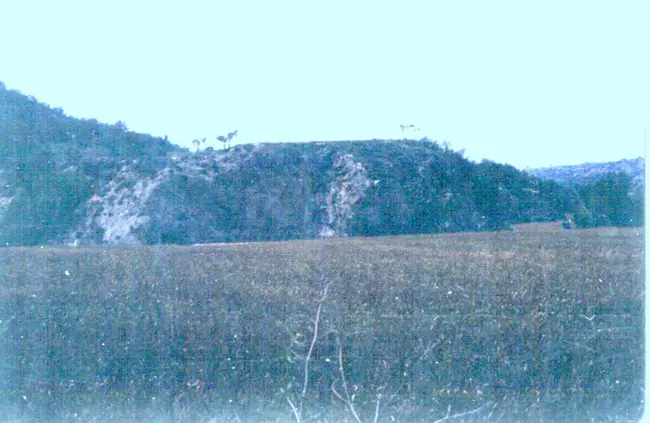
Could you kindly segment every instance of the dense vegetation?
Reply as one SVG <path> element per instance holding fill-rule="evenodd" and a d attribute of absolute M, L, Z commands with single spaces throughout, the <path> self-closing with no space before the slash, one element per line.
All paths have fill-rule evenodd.
<path fill-rule="evenodd" d="M 0 245 L 40 245 L 70 243 L 102 243 L 187 244 L 216 242 L 306 239 L 321 236 L 366 236 L 510 229 L 513 224 L 572 218 L 578 227 L 642 225 L 642 194 L 632 192 L 625 175 L 611 176 L 583 187 L 564 186 L 552 181 L 538 179 L 513 167 L 488 161 L 473 163 L 460 153 L 425 138 L 419 141 L 375 141 L 245 145 L 222 151 L 211 149 L 193 154 L 161 139 L 129 131 L 121 121 L 111 126 L 96 121 L 75 119 L 0 84 Z M 123 238 L 106 234 L 124 233 Z"/>
<path fill-rule="evenodd" d="M 624 172 L 606 174 L 596 181 L 576 188 L 582 200 L 575 214 L 575 222 L 580 227 L 616 226 L 621 227 L 643 226 L 644 208 L 644 193 L 640 187 L 635 189 L 632 185 L 632 177 Z"/>
<path fill-rule="evenodd" d="M 474 412 L 453 421 L 604 422 L 635 421 L 643 407 L 643 234 L 635 229 L 595 229 L 565 232 L 557 222 L 554 227 L 529 225 L 507 232 L 241 244 L 222 246 L 183 246 L 63 248 L 8 248 L 0 250 L 0 421 L 20 417 L 22 421 L 267 421 L 354 422 L 354 412 L 364 421 L 435 421 L 447 415 Z"/>
<path fill-rule="evenodd" d="M 81 120 L 66 116 L 61 109 L 53 109 L 35 99 L 7 89 L 0 82 L 0 197 L 10 197 L 14 199 L 4 211 L 0 206 L 0 243 L 14 245 L 36 245 L 61 240 L 63 236 L 83 215 L 85 201 L 116 172 L 124 160 L 155 158 L 180 149 L 165 140 L 129 131 L 121 121 L 111 126 L 93 120 Z"/>
<path fill-rule="evenodd" d="M 545 179 L 552 180 L 567 186 L 578 187 L 594 183 L 607 174 L 614 174 L 622 172 L 631 176 L 633 191 L 644 188 L 645 182 L 645 160 L 641 157 L 634 159 L 625 159 L 603 163 L 587 163 L 572 165 L 533 169 L 527 169 L 526 172 L 540 178 Z"/>

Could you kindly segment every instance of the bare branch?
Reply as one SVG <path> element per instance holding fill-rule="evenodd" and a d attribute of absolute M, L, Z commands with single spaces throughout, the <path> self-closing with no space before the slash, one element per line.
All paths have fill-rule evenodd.
<path fill-rule="evenodd" d="M 377 398 L 375 413 L 375 416 L 373 422 L 376 423 L 378 422 L 381 399 L 381 396 L 382 398 L 381 392 L 379 392 Z"/>
<path fill-rule="evenodd" d="M 346 402 L 344 398 L 336 391 L 335 386 L 336 381 L 334 381 L 331 386 L 331 388 L 333 392 L 336 396 L 336 397 L 340 399 L 341 401 Z"/>
<path fill-rule="evenodd" d="M 343 388 L 344 388 L 345 400 L 351 412 L 358 423 L 362 423 L 355 409 L 351 399 L 349 393 L 343 365 L 342 351 L 342 347 L 339 339 L 339 355 L 338 353 L 339 361 L 339 368 L 342 380 Z"/>
<path fill-rule="evenodd" d="M 485 408 L 492 404 L 492 401 L 488 401 L 488 402 L 473 410 L 472 410 L 465 412 L 452 415 L 450 415 L 451 407 L 451 405 L 448 406 L 448 409 L 445 417 L 441 419 L 435 421 L 434 423 L 439 423 L 452 419 L 458 418 L 477 413 L 481 411 Z"/>
<path fill-rule="evenodd" d="M 322 310 L 322 306 L 327 297 L 327 292 L 332 282 L 331 280 L 325 287 L 323 291 L 322 295 L 318 303 L 318 306 L 314 323 L 314 332 L 312 340 L 307 355 L 305 359 L 304 374 L 304 379 L 302 392 L 301 396 L 303 400 L 307 390 L 309 378 L 309 364 L 315 345 L 317 341 L 321 310 Z"/>
<path fill-rule="evenodd" d="M 296 420 L 296 423 L 301 423 L 301 420 L 300 415 L 294 404 L 292 402 L 290 398 L 288 397 L 287 396 L 287 400 L 292 409 L 294 416 Z"/>

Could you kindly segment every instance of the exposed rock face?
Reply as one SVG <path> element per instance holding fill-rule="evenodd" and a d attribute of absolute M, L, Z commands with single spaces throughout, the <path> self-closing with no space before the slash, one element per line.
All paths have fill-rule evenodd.
<path fill-rule="evenodd" d="M 162 171 L 152 179 L 141 175 L 126 165 L 107 185 L 101 195 L 94 194 L 86 203 L 87 214 L 80 228 L 71 236 L 72 244 L 79 238 L 85 238 L 85 242 L 90 240 L 100 243 L 113 243 L 136 244 L 141 243 L 134 232 L 150 220 L 149 216 L 144 215 L 144 206 L 152 193 L 162 181 L 165 175 Z"/>
<path fill-rule="evenodd" d="M 85 217 L 67 239 L 67 243 L 181 243 L 220 242 L 347 236 L 346 228 L 367 190 L 375 185 L 361 162 L 355 161 L 354 154 L 338 154 L 336 148 L 344 144 L 315 143 L 311 144 L 254 145 L 238 146 L 227 152 L 173 153 L 166 160 L 166 166 L 151 174 L 142 172 L 135 163 L 125 163 L 108 183 L 86 201 Z"/>
<path fill-rule="evenodd" d="M 4 216 L 8 207 L 13 199 L 13 197 L 9 196 L 7 197 L 4 196 L 0 197 L 0 218 L 1 220 Z"/>
<path fill-rule="evenodd" d="M 142 243 L 147 244 L 166 243 L 187 244 L 246 241 L 304 239 L 321 237 L 443 232 L 465 230 L 487 230 L 503 228 L 506 220 L 526 219 L 526 214 L 549 220 L 561 212 L 551 210 L 534 179 L 509 168 L 510 179 L 516 182 L 517 188 L 489 178 L 500 171 L 500 164 L 474 165 L 459 154 L 445 150 L 430 141 L 359 141 L 242 145 L 227 151 L 209 151 L 200 153 L 174 152 L 152 165 L 136 161 L 126 161 L 115 167 L 112 177 L 101 183 L 81 208 L 83 216 L 65 238 L 68 243 Z M 492 189 L 510 214 L 492 212 L 492 198 L 484 195 L 485 189 Z M 528 205 L 523 208 L 519 200 L 523 195 Z M 529 208 L 538 214 L 525 212 Z"/>
<path fill-rule="evenodd" d="M 140 155 L 130 159 L 80 155 L 77 162 L 62 162 L 60 171 L 54 168 L 46 177 L 47 185 L 55 188 L 48 196 L 61 197 L 61 201 L 47 201 L 26 189 L 0 191 L 0 238 L 6 232 L 4 244 L 14 245 L 21 240 L 23 219 L 20 208 L 11 211 L 11 219 L 3 218 L 3 209 L 10 209 L 17 194 L 28 209 L 41 210 L 34 227 L 55 228 L 51 235 L 43 229 L 40 238 L 31 238 L 27 245 L 47 243 L 90 244 L 149 244 L 166 243 L 183 244 L 300 239 L 340 236 L 359 236 L 505 229 L 510 224 L 524 221 L 558 219 L 566 210 L 555 210 L 551 205 L 553 198 L 563 194 L 561 188 L 550 183 L 540 185 L 538 180 L 516 170 L 493 163 L 475 164 L 431 141 L 372 141 L 240 145 L 227 151 L 206 151 L 196 154 L 185 151 L 172 151 L 163 156 Z M 70 212 L 50 214 L 52 206 Z"/>
<path fill-rule="evenodd" d="M 0 170 L 0 221 L 1 221 L 13 199 L 13 195 L 10 194 L 9 189 L 9 185 L 2 170 Z"/>
<path fill-rule="evenodd" d="M 456 152 L 429 140 L 381 140 L 241 145 L 224 152 L 210 149 L 194 155 L 162 138 L 132 132 L 121 122 L 111 125 L 71 117 L 0 85 L 0 245 L 87 244 L 183 244 L 300 239 L 339 236 L 366 236 L 508 229 L 510 224 L 561 219 L 580 204 L 575 192 L 552 181 L 544 181 L 513 168 L 488 161 L 474 164 Z M 571 168 L 537 175 L 563 181 L 567 174 L 596 174 L 602 170 L 585 165 L 582 170 Z M 636 173 L 642 167 L 638 160 L 615 163 L 617 168 Z"/>
<path fill-rule="evenodd" d="M 347 223 L 353 216 L 353 206 L 359 202 L 364 196 L 366 190 L 374 184 L 368 178 L 366 170 L 360 162 L 355 162 L 354 157 L 350 154 L 346 154 L 336 158 L 333 164 L 333 168 L 335 175 L 330 184 L 330 190 L 326 199 L 327 221 L 320 232 L 320 236 L 326 237 L 335 236 L 343 236 L 347 235 L 346 230 Z"/>

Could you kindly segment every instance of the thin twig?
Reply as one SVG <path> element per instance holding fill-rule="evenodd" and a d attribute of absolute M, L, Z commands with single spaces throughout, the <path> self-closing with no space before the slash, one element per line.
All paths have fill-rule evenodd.
<path fill-rule="evenodd" d="M 344 391 L 346 397 L 346 401 L 353 415 L 358 423 L 362 423 L 355 409 L 349 394 L 347 383 L 345 376 L 343 364 L 342 351 L 342 347 L 339 339 L 339 355 L 338 353 L 339 361 L 339 368 L 342 380 Z"/>
<path fill-rule="evenodd" d="M 562 340 L 562 342 L 572 345 L 582 348 L 586 349 L 592 352 L 596 352 L 596 350 L 590 347 L 578 343 L 565 340 Z"/>
<path fill-rule="evenodd" d="M 382 396 L 380 391 L 378 394 L 376 405 L 374 421 L 372 422 L 376 423 L 378 422 L 379 414 L 381 399 Z"/>
<path fill-rule="evenodd" d="M 465 412 L 452 415 L 450 415 L 451 405 L 448 406 L 447 414 L 444 418 L 437 420 L 433 423 L 440 423 L 450 419 L 453 419 L 480 412 L 483 409 L 488 406 L 492 404 L 492 401 L 488 401 L 488 402 L 473 410 L 472 410 Z"/>
<path fill-rule="evenodd" d="M 488 415 L 487 416 L 486 421 L 490 421 L 491 418 L 493 413 L 496 408 L 498 404 L 498 402 L 496 402 L 492 408 L 492 409 Z"/>
<path fill-rule="evenodd" d="M 425 357 L 426 357 L 428 353 L 442 343 L 442 339 L 437 341 L 438 342 L 432 343 L 427 347 L 425 347 L 423 343 L 421 337 L 419 340 L 423 353 L 415 360 L 417 361 L 421 360 Z"/>
<path fill-rule="evenodd" d="M 305 419 L 302 423 L 307 423 L 311 421 L 313 421 L 317 419 L 322 415 L 324 411 L 322 409 L 321 411 L 310 417 Z M 320 420 L 319 421 L 320 423 Z"/>
<path fill-rule="evenodd" d="M 336 391 L 335 386 L 336 381 L 334 381 L 331 386 L 331 388 L 333 392 L 341 401 L 346 402 L 344 398 Z"/>
<path fill-rule="evenodd" d="M 314 332 L 312 340 L 307 355 L 305 359 L 304 376 L 304 380 L 302 392 L 301 397 L 301 409 L 302 407 L 302 400 L 305 397 L 308 385 L 309 377 L 309 364 L 315 345 L 317 341 L 319 324 L 320 319 L 320 315 L 322 308 L 323 303 L 327 297 L 327 293 L 328 289 L 332 282 L 331 280 L 325 287 L 321 298 L 319 301 L 316 316 L 314 323 Z"/>
<path fill-rule="evenodd" d="M 301 419 L 299 414 L 298 411 L 295 406 L 292 402 L 288 396 L 287 399 L 287 400 L 292 409 L 294 416 L 296 420 L 296 423 L 301 423 Z"/>

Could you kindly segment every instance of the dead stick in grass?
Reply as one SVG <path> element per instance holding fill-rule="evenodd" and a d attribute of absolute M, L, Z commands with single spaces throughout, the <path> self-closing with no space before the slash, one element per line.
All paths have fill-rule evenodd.
<path fill-rule="evenodd" d="M 288 396 L 287 399 L 287 400 L 292 410 L 297 423 L 301 423 L 301 419 L 300 414 L 293 403 L 292 402 Z"/>
<path fill-rule="evenodd" d="M 317 341 L 320 318 L 323 303 L 327 297 L 327 293 L 328 289 L 332 282 L 330 281 L 325 287 L 322 295 L 318 303 L 317 311 L 316 316 L 314 322 L 314 332 L 312 340 L 305 360 L 304 375 L 304 380 L 302 392 L 301 397 L 301 407 L 302 405 L 302 401 L 306 394 L 309 378 L 309 364 L 315 345 Z"/>
<path fill-rule="evenodd" d="M 351 412 L 358 423 L 362 423 L 355 409 L 349 394 L 348 388 L 343 365 L 342 351 L 342 347 L 339 338 L 339 355 L 338 353 L 339 361 L 339 368 L 342 380 L 343 387 L 345 396 L 345 401 L 350 409 Z"/>
<path fill-rule="evenodd" d="M 380 391 L 378 394 L 375 412 L 374 423 L 376 423 L 378 422 L 380 406 L 381 398 L 382 396 Z"/>
<path fill-rule="evenodd" d="M 297 423 L 301 423 L 301 418 L 304 399 L 305 398 L 309 380 L 309 364 L 318 336 L 318 332 L 320 320 L 320 316 L 323 304 L 327 297 L 327 291 L 332 282 L 331 280 L 323 290 L 322 296 L 319 300 L 316 315 L 314 322 L 314 332 L 308 353 L 305 358 L 304 374 L 304 378 L 299 407 L 299 409 L 295 407 L 295 406 L 288 396 L 287 400 L 291 408 Z"/>
<path fill-rule="evenodd" d="M 435 421 L 434 423 L 440 423 L 446 421 L 450 419 L 453 419 L 461 417 L 468 415 L 474 414 L 479 412 L 483 409 L 492 404 L 492 401 L 488 401 L 488 402 L 473 410 L 472 410 L 465 412 L 452 415 L 450 415 L 451 407 L 451 405 L 448 406 L 448 408 L 446 416 L 440 419 Z"/>

